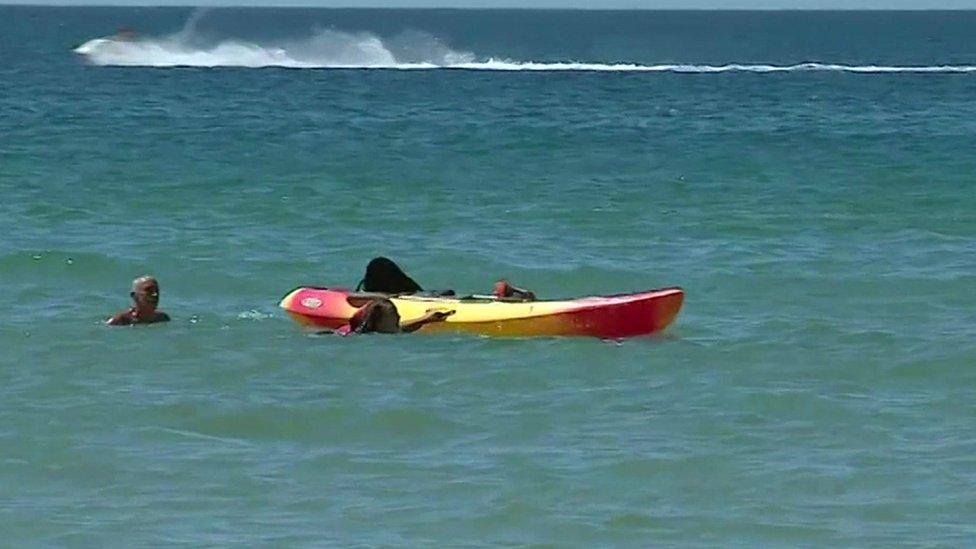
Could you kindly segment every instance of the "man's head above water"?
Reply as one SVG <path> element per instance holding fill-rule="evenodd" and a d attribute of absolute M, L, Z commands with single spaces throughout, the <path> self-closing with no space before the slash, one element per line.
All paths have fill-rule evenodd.
<path fill-rule="evenodd" d="M 147 275 L 143 275 L 133 280 L 130 295 L 133 299 L 136 308 L 146 312 L 154 312 L 159 302 L 159 283 L 154 277 Z"/>
<path fill-rule="evenodd" d="M 158 281 L 153 276 L 144 275 L 132 280 L 130 295 L 134 303 L 130 309 L 118 313 L 105 322 L 109 325 L 125 325 L 162 322 L 169 321 L 169 316 L 157 309 L 160 297 L 160 289 Z"/>

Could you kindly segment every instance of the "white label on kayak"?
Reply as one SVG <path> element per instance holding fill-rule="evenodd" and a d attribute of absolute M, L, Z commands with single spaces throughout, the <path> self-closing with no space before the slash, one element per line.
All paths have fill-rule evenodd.
<path fill-rule="evenodd" d="M 307 308 L 315 309 L 321 306 L 323 302 L 319 299 L 314 297 L 306 297 L 301 300 L 301 305 Z"/>

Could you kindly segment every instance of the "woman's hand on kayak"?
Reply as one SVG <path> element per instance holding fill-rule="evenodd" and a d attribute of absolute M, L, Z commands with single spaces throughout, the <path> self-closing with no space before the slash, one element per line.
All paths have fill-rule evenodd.
<path fill-rule="evenodd" d="M 430 309 L 426 311 L 426 315 L 427 319 L 431 322 L 437 322 L 444 321 L 448 317 L 455 314 L 456 310 L 438 310 Z"/>
<path fill-rule="evenodd" d="M 449 316 L 456 312 L 453 310 L 444 310 L 428 309 L 423 316 L 415 320 L 404 322 L 401 323 L 401 331 L 406 332 L 414 332 L 426 324 L 443 321 Z"/>

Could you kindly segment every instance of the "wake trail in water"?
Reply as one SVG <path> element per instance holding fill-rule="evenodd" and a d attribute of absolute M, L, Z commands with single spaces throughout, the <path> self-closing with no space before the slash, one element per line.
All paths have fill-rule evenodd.
<path fill-rule="evenodd" d="M 195 14 L 180 32 L 169 36 L 136 38 L 116 37 L 95 38 L 74 49 L 92 64 L 103 66 L 160 67 L 239 67 L 252 68 L 275 67 L 298 69 L 369 69 L 424 70 L 445 69 L 499 71 L 556 71 L 714 74 L 736 72 L 756 73 L 833 72 L 872 74 L 915 73 L 976 73 L 975 65 L 931 65 L 909 66 L 858 65 L 812 62 L 786 65 L 766 64 L 661 64 L 521 61 L 491 58 L 480 59 L 471 52 L 453 50 L 431 35 L 419 32 L 408 32 L 386 40 L 369 33 L 353 33 L 335 30 L 320 30 L 303 39 L 264 44 L 240 40 L 225 40 L 203 46 L 193 35 L 201 14 Z"/>

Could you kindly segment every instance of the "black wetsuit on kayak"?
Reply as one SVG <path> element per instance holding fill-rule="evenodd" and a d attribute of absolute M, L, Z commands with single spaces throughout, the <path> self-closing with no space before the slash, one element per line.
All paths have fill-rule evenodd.
<path fill-rule="evenodd" d="M 401 294 L 422 292 L 423 288 L 407 275 L 403 271 L 400 267 L 391 260 L 385 257 L 377 257 L 370 261 L 366 268 L 365 274 L 356 289 L 360 291 L 394 294 Z"/>
<path fill-rule="evenodd" d="M 362 291 L 374 293 L 397 294 L 422 294 L 428 296 L 439 297 L 454 296 L 455 292 L 449 289 L 445 290 L 432 290 L 426 291 L 402 270 L 396 263 L 385 257 L 378 257 L 371 260 L 367 266 L 365 274 L 363 278 L 356 287 L 356 291 Z"/>

